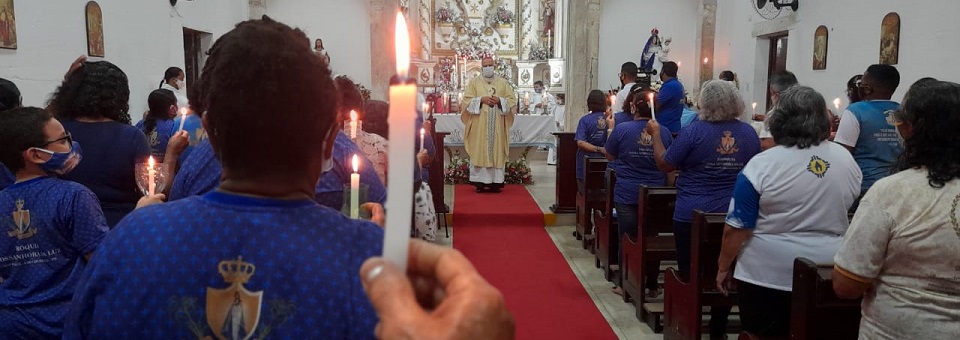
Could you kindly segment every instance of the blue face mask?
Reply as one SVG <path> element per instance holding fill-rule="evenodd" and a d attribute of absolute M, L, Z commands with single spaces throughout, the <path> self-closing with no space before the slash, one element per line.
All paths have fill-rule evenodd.
<path fill-rule="evenodd" d="M 72 144 L 72 149 L 68 152 L 56 152 L 40 148 L 34 148 L 37 150 L 51 155 L 51 159 L 39 166 L 48 174 L 61 176 L 66 174 L 73 170 L 79 163 L 82 157 L 82 150 L 78 142 L 74 141 Z"/>

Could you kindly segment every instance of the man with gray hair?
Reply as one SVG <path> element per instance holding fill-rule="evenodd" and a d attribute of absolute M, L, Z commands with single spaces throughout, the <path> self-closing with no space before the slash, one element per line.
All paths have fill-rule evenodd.
<path fill-rule="evenodd" d="M 773 75 L 769 81 L 769 94 L 771 103 L 775 106 L 779 100 L 780 94 L 798 83 L 796 76 L 791 71 L 783 71 Z M 766 150 L 775 146 L 776 146 L 772 135 L 769 130 L 765 122 L 757 132 L 760 139 L 761 150 Z M 759 114 L 753 117 L 754 121 L 762 122 L 766 119 L 767 115 Z"/>

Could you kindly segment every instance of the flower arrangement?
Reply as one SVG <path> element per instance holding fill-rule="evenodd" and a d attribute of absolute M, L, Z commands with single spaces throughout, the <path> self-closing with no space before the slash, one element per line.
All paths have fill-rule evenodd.
<path fill-rule="evenodd" d="M 537 44 L 531 42 L 530 45 L 529 60 L 544 60 L 548 59 L 548 52 L 546 48 Z"/>
<path fill-rule="evenodd" d="M 450 8 L 448 3 L 446 7 L 441 7 L 436 11 L 435 15 L 435 19 L 436 23 L 453 23 L 455 18 L 455 14 L 454 14 L 452 9 Z"/>
<path fill-rule="evenodd" d="M 499 26 L 505 26 L 512 25 L 515 19 L 515 15 L 513 11 L 508 10 L 504 7 L 500 6 L 497 10 L 493 18 L 493 22 Z"/>
<path fill-rule="evenodd" d="M 445 166 L 444 173 L 444 180 L 445 184 L 465 184 L 469 182 L 470 173 L 469 162 L 466 158 L 461 157 L 458 150 L 451 158 L 450 162 Z"/>
<path fill-rule="evenodd" d="M 490 46 L 477 47 L 473 46 L 463 47 L 456 50 L 456 54 L 459 59 L 474 60 L 481 60 L 485 58 L 494 58 L 495 56 L 494 52 L 491 51 Z"/>
<path fill-rule="evenodd" d="M 511 160 L 507 160 L 505 167 L 505 184 L 514 184 L 531 185 L 535 182 L 532 179 L 532 172 L 526 161 L 525 157 L 521 157 L 515 161 Z"/>

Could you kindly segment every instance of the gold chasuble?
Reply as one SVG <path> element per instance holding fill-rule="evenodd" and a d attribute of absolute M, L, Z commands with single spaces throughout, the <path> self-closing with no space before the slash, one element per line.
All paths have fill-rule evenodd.
<path fill-rule="evenodd" d="M 485 78 L 481 76 L 474 79 L 467 85 L 461 105 L 461 118 L 465 126 L 464 135 L 464 142 L 465 150 L 470 158 L 471 170 L 470 182 L 483 183 L 487 184 L 504 182 L 504 169 L 505 163 L 509 157 L 509 133 L 514 120 L 514 108 L 517 104 L 517 99 L 513 89 L 509 83 L 501 77 Z M 483 103 L 481 99 L 490 96 L 497 96 L 500 100 L 500 106 L 489 106 Z"/>

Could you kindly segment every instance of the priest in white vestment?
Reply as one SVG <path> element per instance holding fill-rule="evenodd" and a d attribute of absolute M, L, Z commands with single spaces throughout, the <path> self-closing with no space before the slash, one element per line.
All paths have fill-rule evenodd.
<path fill-rule="evenodd" d="M 514 108 L 517 104 L 517 98 L 511 85 L 504 79 L 495 74 L 495 61 L 491 58 L 483 58 L 482 63 L 482 74 L 468 83 L 463 95 L 463 106 L 461 118 L 465 126 L 464 133 L 464 147 L 470 159 L 470 182 L 476 186 L 477 193 L 487 190 L 498 193 L 503 186 L 505 175 L 504 167 L 509 155 L 509 132 L 514 120 Z"/>
<path fill-rule="evenodd" d="M 538 115 L 549 115 L 553 113 L 556 102 L 552 95 L 545 92 L 543 82 L 537 80 L 534 84 L 534 94 L 530 98 L 528 109 L 531 114 Z"/>
<path fill-rule="evenodd" d="M 565 132 L 565 121 L 564 123 L 565 115 L 565 94 L 562 93 L 557 95 L 556 99 L 556 103 L 552 111 L 556 125 L 556 132 Z M 556 165 L 557 161 L 558 140 L 555 137 L 553 147 L 549 149 L 548 153 L 547 162 L 548 165 Z"/>

